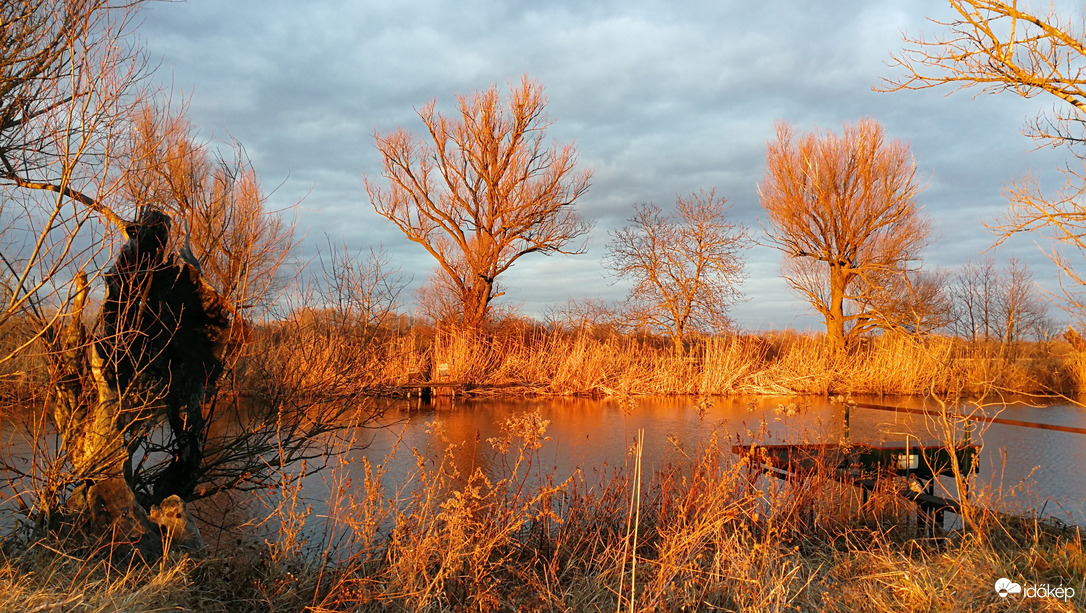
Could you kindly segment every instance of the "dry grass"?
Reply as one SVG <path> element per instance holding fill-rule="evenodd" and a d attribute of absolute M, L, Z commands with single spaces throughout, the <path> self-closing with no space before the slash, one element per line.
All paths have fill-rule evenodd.
<path fill-rule="evenodd" d="M 746 459 L 730 454 L 730 444 L 712 437 L 698 449 L 674 449 L 667 467 L 643 478 L 637 470 L 639 454 L 632 449 L 627 468 L 603 476 L 583 470 L 562 481 L 541 468 L 540 450 L 548 424 L 531 412 L 506 422 L 502 435 L 490 441 L 442 441 L 443 455 L 412 449 L 413 470 L 391 476 L 392 457 L 377 464 L 340 457 L 326 473 L 327 515 L 318 517 L 302 499 L 299 479 L 285 473 L 267 524 L 275 533 L 267 541 L 221 542 L 200 559 L 172 556 L 150 569 L 116 569 L 101 553 L 76 555 L 50 539 L 5 542 L 0 560 L 0 613 L 8 611 L 550 611 L 740 610 L 745 611 L 1081 611 L 1086 595 L 1086 559 L 1080 532 L 1054 524 L 1015 519 L 973 506 L 968 527 L 936 540 L 918 538 L 913 508 L 893 493 L 900 484 L 887 483 L 863 505 L 854 489 L 815 472 L 800 487 L 759 476 Z M 949 338 L 880 337 L 839 356 L 820 335 L 780 334 L 703 339 L 692 343 L 687 357 L 674 357 L 667 343 L 654 338 L 523 329 L 474 337 L 415 328 L 400 334 L 376 334 L 357 344 L 348 332 L 310 324 L 266 335 L 260 362 L 249 365 L 270 384 L 327 394 L 386 389 L 416 378 L 443 377 L 483 385 L 523 384 L 522 389 L 547 394 L 823 394 L 840 391 L 897 394 L 1004 389 L 1052 391 L 1080 382 L 1081 359 L 1059 342 L 1005 347 L 966 344 Z M 1074 587 L 1078 601 L 997 599 L 992 581 L 1003 576 Z M 468 468 L 454 461 L 454 446 L 486 445 L 497 469 Z M 977 498 L 994 507 L 999 501 L 979 492 Z"/>
<path fill-rule="evenodd" d="M 629 468 L 592 482 L 581 472 L 560 483 L 538 467 L 547 424 L 534 412 L 510 418 L 501 436 L 485 442 L 494 454 L 493 470 L 459 471 L 450 451 L 435 463 L 426 450 L 414 451 L 414 471 L 394 482 L 386 472 L 391 456 L 380 465 L 342 466 L 327 475 L 331 507 L 327 519 L 312 516 L 289 481 L 277 510 L 280 538 L 242 551 L 230 547 L 198 560 L 174 556 L 153 569 L 117 571 L 98 557 L 72 558 L 42 541 L 0 561 L 0 611 L 129 611 L 133 610 L 274 611 L 678 611 L 682 610 L 783 611 L 1081 611 L 1086 593 L 1086 556 L 1079 530 L 998 515 L 976 508 L 975 529 L 955 531 L 938 540 L 919 538 L 911 506 L 891 492 L 898 486 L 888 482 L 862 506 L 857 492 L 815 471 L 800 487 L 756 474 L 747 459 L 732 455 L 716 436 L 694 451 L 675 448 L 665 469 L 637 479 L 637 448 L 631 449 Z M 992 590 L 994 579 L 1005 576 L 1075 588 L 1076 601 L 999 599 Z M 308 549 L 299 539 L 300 521 L 310 521 Z"/>
<path fill-rule="evenodd" d="M 377 338 L 363 351 L 353 349 L 348 335 L 328 337 L 303 328 L 286 332 L 275 344 L 287 372 L 309 373 L 305 386 L 324 390 L 346 380 L 374 391 L 391 391 L 409 381 L 440 380 L 460 382 L 483 388 L 505 387 L 524 393 L 563 395 L 662 394 L 691 395 L 772 394 L 827 394 L 844 393 L 902 395 L 920 394 L 969 395 L 1005 391 L 1038 394 L 1073 393 L 1086 379 L 1080 356 L 1064 342 L 1019 343 L 1009 346 L 998 343 L 971 343 L 943 336 L 914 337 L 890 334 L 865 340 L 842 355 L 834 352 L 824 335 L 781 332 L 755 336 L 734 335 L 691 340 L 683 357 L 674 356 L 669 340 L 645 336 L 562 331 L 524 325 L 472 336 L 447 327 L 436 331 L 421 326 Z M 322 369 L 311 368 L 314 363 L 325 365 Z"/>

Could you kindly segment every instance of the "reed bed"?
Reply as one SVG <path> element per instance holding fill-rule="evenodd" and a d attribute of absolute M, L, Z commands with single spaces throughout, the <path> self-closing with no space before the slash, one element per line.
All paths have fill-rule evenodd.
<path fill-rule="evenodd" d="M 414 470 L 394 482 L 387 472 L 392 455 L 379 464 L 341 462 L 326 474 L 330 505 L 326 517 L 316 517 L 299 498 L 298 482 L 287 479 L 273 513 L 278 532 L 260 545 L 221 544 L 201 558 L 172 556 L 151 569 L 115 569 L 96 556 L 80 558 L 60 553 L 61 545 L 42 540 L 20 547 L 7 542 L 0 565 L 0 611 L 47 611 L 193 610 L 200 611 L 704 611 L 1074 611 L 1086 604 L 1086 555 L 1079 530 L 1054 523 L 1012 518 L 977 506 L 969 526 L 929 540 L 916 531 L 912 507 L 893 492 L 898 485 L 889 480 L 863 504 L 855 490 L 815 471 L 798 487 L 759 474 L 749 459 L 730 454 L 730 443 L 712 435 L 695 449 L 674 448 L 664 465 L 651 474 L 642 474 L 641 445 L 632 445 L 625 465 L 605 474 L 578 471 L 563 480 L 539 467 L 548 424 L 535 412 L 509 418 L 500 436 L 485 442 L 496 458 L 490 470 L 461 471 L 454 459 L 456 443 L 437 459 L 426 450 L 395 450 L 413 454 Z M 998 577 L 1019 577 L 1075 589 L 1076 599 L 1001 600 L 991 587 Z"/>
<path fill-rule="evenodd" d="M 665 465 L 645 474 L 639 444 L 631 448 L 625 465 L 604 473 L 588 467 L 564 477 L 547 471 L 540 455 L 548 424 L 533 412 L 510 418 L 499 437 L 486 441 L 450 441 L 433 432 L 444 453 L 398 448 L 393 454 L 410 454 L 412 470 L 392 477 L 394 455 L 377 462 L 350 459 L 351 440 L 329 454 L 330 469 L 323 471 L 327 505 L 318 515 L 304 498 L 300 476 L 283 473 L 266 517 L 247 518 L 264 532 L 207 538 L 212 545 L 197 558 L 173 553 L 151 568 L 116 568 L 103 552 L 74 551 L 50 535 L 4 535 L 0 550 L 0 613 L 20 611 L 525 611 L 875 611 L 928 610 L 951 611 L 1081 610 L 1086 604 L 1086 557 L 1079 528 L 1006 514 L 998 492 L 976 491 L 963 527 L 929 540 L 915 530 L 915 510 L 895 493 L 902 485 L 889 480 L 863 504 L 857 491 L 815 471 L 798 487 L 759 475 L 748 459 L 731 454 L 731 442 L 710 435 L 695 449 L 674 448 Z M 966 343 L 954 338 L 883 335 L 836 354 L 821 335 L 784 333 L 694 339 L 679 356 L 666 340 L 649 336 L 520 327 L 475 334 L 417 326 L 396 330 L 354 329 L 311 321 L 264 330 L 234 371 L 237 387 L 258 394 L 293 393 L 353 397 L 361 392 L 394 393 L 407 382 L 444 379 L 521 393 L 564 395 L 726 394 L 980 394 L 1002 390 L 1049 393 L 1082 387 L 1086 370 L 1080 355 L 1063 342 L 1006 345 Z M 998 577 L 1023 577 L 1073 588 L 1079 600 L 1000 600 L 991 587 Z M 493 469 L 468 468 L 454 459 L 459 445 L 486 445 Z M 28 361 L 19 384 L 35 390 Z"/>
<path fill-rule="evenodd" d="M 824 335 L 784 332 L 699 338 L 688 341 L 684 354 L 676 356 L 668 339 L 629 334 L 600 334 L 529 326 L 472 334 L 458 330 L 417 326 L 406 331 L 372 336 L 364 345 L 353 340 L 361 333 L 294 328 L 280 332 L 263 356 L 275 356 L 284 373 L 304 373 L 308 379 L 298 385 L 327 390 L 342 381 L 378 392 L 392 392 L 408 382 L 451 381 L 477 388 L 505 389 L 505 393 L 614 395 L 619 394 L 690 395 L 770 394 L 783 395 L 856 393 L 860 394 L 911 395 L 915 394 L 976 395 L 1006 391 L 1035 394 L 1072 394 L 1086 385 L 1086 362 L 1067 342 L 1055 341 L 1007 344 L 964 341 L 953 337 L 889 334 L 865 339 L 842 354 L 834 351 Z"/>

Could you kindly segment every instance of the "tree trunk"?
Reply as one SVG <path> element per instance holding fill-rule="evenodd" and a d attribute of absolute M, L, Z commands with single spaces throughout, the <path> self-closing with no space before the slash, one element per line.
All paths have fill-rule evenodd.
<path fill-rule="evenodd" d="M 149 208 L 125 228 L 128 239 L 104 276 L 107 288 L 97 327 L 98 337 L 90 344 L 81 320 L 87 290 L 85 276 L 78 277 L 72 315 L 63 331 L 49 339 L 62 350 L 51 353 L 57 380 L 53 413 L 73 470 L 72 480 L 79 484 L 66 504 L 88 535 L 100 535 L 106 526 L 146 558 L 161 548 L 160 534 L 144 509 L 173 496 L 179 497 L 171 509 L 191 494 L 201 478 L 206 423 L 201 407 L 222 371 L 221 354 L 228 339 L 231 321 L 226 303 L 202 278 L 194 264 L 165 251 L 171 220 L 162 213 Z M 131 459 L 160 424 L 162 414 L 170 431 L 164 452 L 172 458 L 164 468 L 150 474 L 136 473 Z M 184 521 L 170 513 L 172 522 Z"/>
<path fill-rule="evenodd" d="M 829 266 L 830 282 L 830 299 L 828 308 L 824 315 L 827 327 L 827 333 L 831 346 L 837 354 L 845 350 L 845 319 L 843 307 L 846 283 L 845 272 L 841 264 L 831 262 Z"/>
<path fill-rule="evenodd" d="M 463 307 L 462 324 L 464 330 L 473 334 L 481 331 L 489 310 L 489 304 L 493 297 L 493 281 L 477 275 L 473 280 L 468 289 L 468 293 L 464 298 L 462 306 Z"/>
<path fill-rule="evenodd" d="M 683 332 L 682 328 L 677 328 L 672 335 L 674 357 L 679 358 L 683 357 L 684 353 Z"/>

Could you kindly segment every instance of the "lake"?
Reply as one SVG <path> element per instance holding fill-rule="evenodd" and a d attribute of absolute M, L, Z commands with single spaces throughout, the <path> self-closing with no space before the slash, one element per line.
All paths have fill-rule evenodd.
<path fill-rule="evenodd" d="M 501 436 L 501 424 L 511 416 L 535 411 L 549 423 L 535 470 L 552 473 L 558 482 L 579 468 L 589 475 L 625 465 L 639 429 L 644 431 L 643 469 L 646 474 L 703 448 L 715 432 L 723 449 L 730 449 L 731 444 L 837 442 L 845 435 L 844 407 L 821 397 L 714 397 L 708 407 L 689 397 L 638 397 L 630 399 L 542 398 L 457 399 L 437 398 L 432 404 L 398 403 L 385 417 L 385 427 L 360 434 L 369 447 L 354 454 L 349 461 L 386 462 L 392 488 L 417 465 L 411 449 L 435 462 L 446 453 L 460 474 L 468 474 L 477 467 L 492 477 L 505 476 L 488 439 Z M 997 424 L 977 424 L 971 435 L 973 443 L 983 444 L 974 490 L 999 499 L 1002 511 L 1035 512 L 1086 526 L 1086 435 Z M 908 435 L 911 444 L 939 444 L 941 434 L 929 416 L 852 407 L 849 419 L 849 440 L 875 444 L 904 444 Z M 1086 428 L 1086 410 L 1064 403 L 1035 406 L 1019 401 L 982 407 L 980 414 L 1021 421 Z M 921 398 L 854 397 L 855 402 L 900 407 L 938 409 L 935 402 Z"/>
<path fill-rule="evenodd" d="M 845 407 L 822 397 L 714 397 L 708 405 L 692 397 L 576 398 L 563 397 L 468 399 L 438 398 L 428 405 L 413 401 L 374 401 L 388 407 L 378 427 L 359 428 L 353 433 L 364 447 L 335 457 L 356 489 L 362 482 L 363 458 L 386 469 L 383 485 L 387 493 L 399 492 L 415 473 L 420 459 L 435 467 L 443 458 L 463 476 L 478 468 L 493 479 L 508 476 L 508 468 L 488 440 L 502 436 L 502 423 L 514 416 L 536 413 L 547 423 L 543 444 L 534 455 L 531 470 L 560 482 L 580 469 L 586 483 L 599 483 L 616 468 L 628 467 L 638 430 L 644 430 L 643 470 L 645 474 L 698 454 L 715 434 L 726 453 L 733 444 L 839 442 L 845 434 Z M 973 442 L 983 444 L 974 489 L 1004 511 L 1020 513 L 1032 512 L 1086 526 L 1086 435 L 994 424 L 979 424 L 971 434 Z M 941 434 L 929 416 L 855 407 L 850 410 L 848 432 L 851 442 L 894 444 L 939 444 Z M 983 415 L 1028 422 L 1086 428 L 1086 410 L 1064 402 L 1035 406 L 1021 401 L 983 407 Z M 264 505 L 247 494 L 199 502 L 198 514 L 205 523 L 223 528 L 226 539 L 241 533 L 231 529 L 262 518 Z M 331 490 L 324 473 L 306 477 L 300 491 L 302 502 L 312 506 L 310 530 L 319 530 L 320 517 L 326 514 Z M 936 409 L 935 402 L 915 397 L 856 397 L 856 402 L 898 407 Z"/>

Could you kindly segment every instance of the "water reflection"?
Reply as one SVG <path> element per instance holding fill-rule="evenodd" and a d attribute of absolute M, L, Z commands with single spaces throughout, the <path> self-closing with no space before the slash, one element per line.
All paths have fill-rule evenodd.
<path fill-rule="evenodd" d="M 507 477 L 509 458 L 496 453 L 489 440 L 502 437 L 502 424 L 512 416 L 534 411 L 549 422 L 543 447 L 533 456 L 531 470 L 560 482 L 580 469 L 589 484 L 599 481 L 614 469 L 627 467 L 638 429 L 645 430 L 644 470 L 646 474 L 700 453 L 715 434 L 725 450 L 732 444 L 835 442 L 845 437 L 845 410 L 823 398 L 757 397 L 714 398 L 708 406 L 691 397 L 646 397 L 629 400 L 572 398 L 511 398 L 479 400 L 441 399 L 420 410 L 414 402 L 393 403 L 377 427 L 360 428 L 353 433 L 365 446 L 332 459 L 344 467 L 352 488 L 363 487 L 362 460 L 384 465 L 383 495 L 394 498 L 417 473 L 419 460 L 432 469 L 447 458 L 447 465 L 464 477 L 479 469 L 494 479 Z M 1002 510 L 1017 512 L 1033 510 L 1086 526 L 1086 435 L 993 424 L 977 426 L 972 441 L 983 445 L 976 485 L 999 499 Z M 938 444 L 945 435 L 930 416 L 855 408 L 849 414 L 848 434 L 853 443 L 902 444 L 906 438 L 924 444 Z M 205 540 L 218 530 L 227 541 L 252 532 L 254 522 L 272 534 L 274 523 L 262 523 L 269 507 L 244 494 L 198 505 L 205 524 Z M 1020 403 L 984 408 L 985 415 L 1030 422 L 1086 428 L 1086 411 L 1064 403 L 1038 407 Z M 326 514 L 334 490 L 326 473 L 308 476 L 302 487 L 302 503 L 312 505 L 312 519 Z M 7 455 L 29 457 L 32 443 L 8 426 L 0 430 Z M 854 398 L 859 402 L 915 408 L 938 408 L 920 398 Z M 10 517 L 0 516 L 0 525 L 10 524 Z"/>
<path fill-rule="evenodd" d="M 699 405 L 693 397 L 638 398 L 631 400 L 568 398 L 463 400 L 443 399 L 422 410 L 409 410 L 406 404 L 388 417 L 401 420 L 387 429 L 370 432 L 370 447 L 358 454 L 381 463 L 394 448 L 397 454 L 388 460 L 391 486 L 410 474 L 416 463 L 409 450 L 414 449 L 435 465 L 446 453 L 461 476 L 479 468 L 495 479 L 505 475 L 488 440 L 501 436 L 501 424 L 512 415 L 535 410 L 550 423 L 536 469 L 552 473 L 559 482 L 580 467 L 588 474 L 606 472 L 609 467 L 624 467 L 639 428 L 645 430 L 644 471 L 649 472 L 704 448 L 714 433 L 725 443 L 798 443 L 839 441 L 845 436 L 845 409 L 822 398 L 758 397 L 713 398 L 711 406 Z M 980 424 L 971 432 L 972 442 L 983 443 L 977 485 L 1000 497 L 1006 510 L 1021 512 L 1034 508 L 1044 514 L 1086 525 L 1086 475 L 1079 469 L 1086 461 L 1086 436 L 996 424 Z M 879 444 L 904 444 L 907 435 L 912 443 L 938 444 L 948 436 L 934 418 L 922 415 L 855 408 L 850 411 L 848 434 L 852 441 Z M 984 409 L 986 415 L 1031 422 L 1086 427 L 1086 411 L 1066 404 L 1039 407 L 1013 403 Z M 916 398 L 855 398 L 858 402 L 914 408 L 938 409 L 938 405 Z M 958 441 L 964 434 L 959 426 L 952 434 Z"/>

